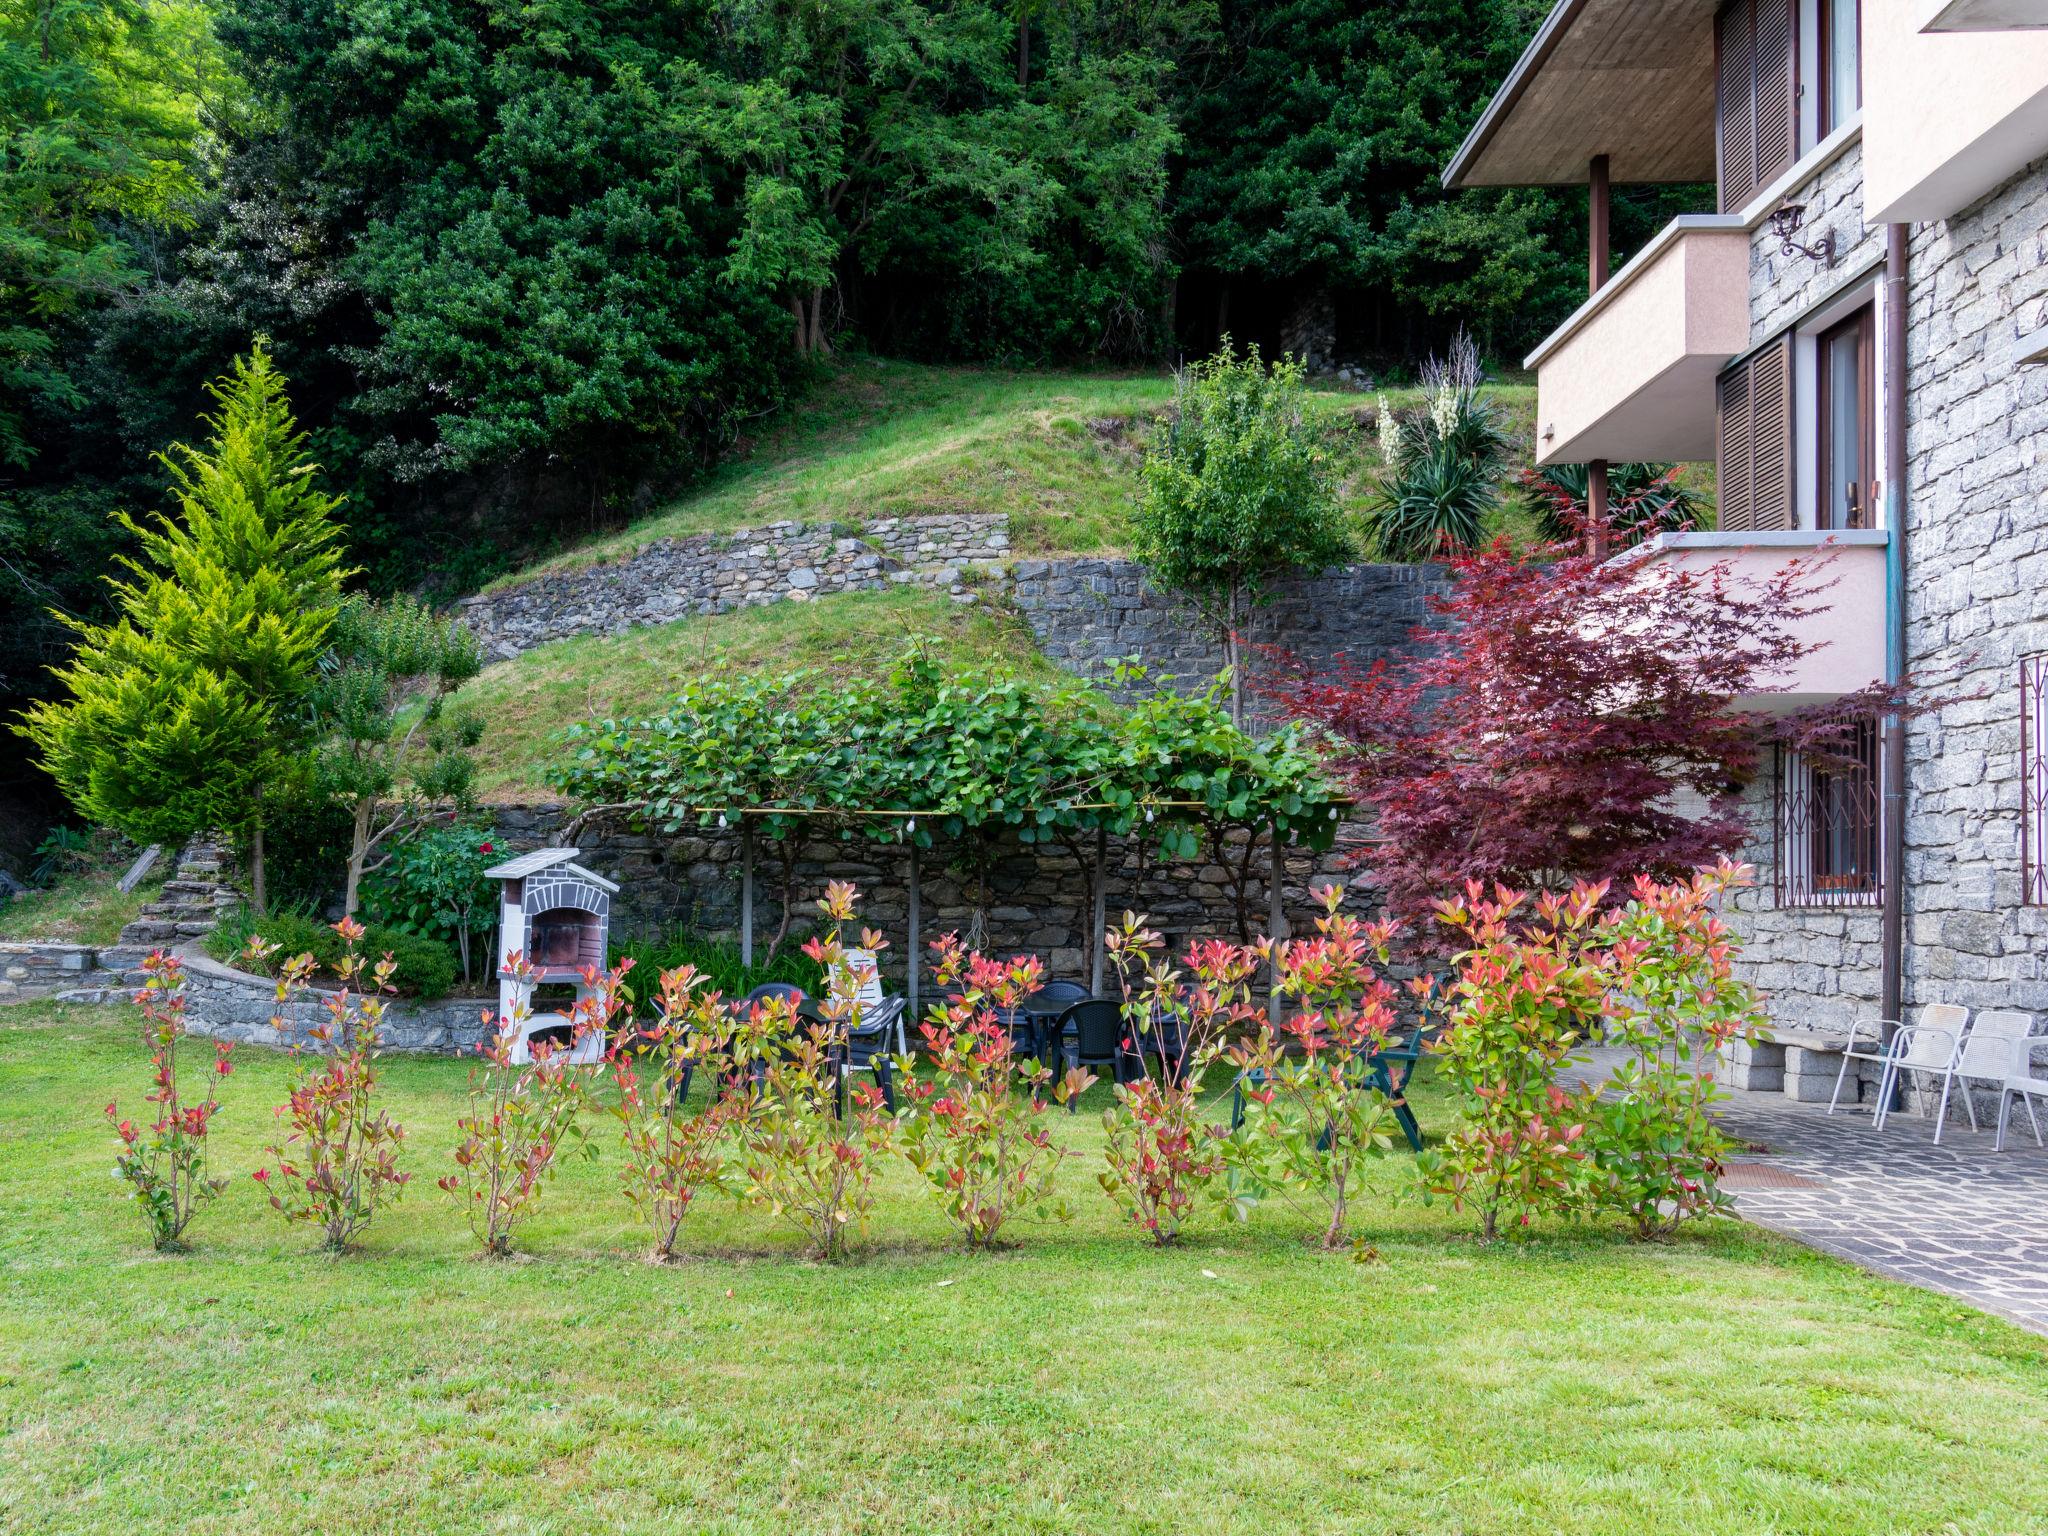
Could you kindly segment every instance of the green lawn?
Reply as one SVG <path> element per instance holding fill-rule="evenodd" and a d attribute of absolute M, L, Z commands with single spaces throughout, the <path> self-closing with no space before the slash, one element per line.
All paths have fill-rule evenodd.
<path fill-rule="evenodd" d="M 1142 426 L 1171 399 L 1171 377 L 1164 371 L 1138 374 L 1050 369 L 1024 371 L 933 366 L 855 357 L 839 365 L 789 408 L 759 440 L 747 444 L 703 486 L 616 535 L 602 538 L 495 583 L 511 585 L 541 571 L 616 558 L 660 538 L 726 530 L 782 519 L 849 527 L 886 517 L 962 511 L 1008 514 L 1017 553 L 1114 553 L 1126 548 Z M 1371 424 L 1357 424 L 1374 399 L 1362 392 L 1317 389 L 1309 407 L 1328 430 L 1329 449 L 1348 504 L 1356 507 L 1378 454 Z M 1492 389 L 1519 441 L 1533 444 L 1534 388 L 1518 383 Z M 1100 435 L 1092 425 L 1113 420 L 1127 424 L 1120 437 Z M 1412 404 L 1415 391 L 1394 390 L 1395 399 Z"/>
<path fill-rule="evenodd" d="M 1592 1229 L 1482 1251 L 1451 1214 L 1392 1199 L 1410 1171 L 1405 1156 L 1386 1161 L 1369 1220 L 1380 1263 L 1327 1257 L 1304 1246 L 1308 1222 L 1275 1208 L 1161 1254 L 1124 1231 L 1091 1181 L 1100 1132 L 1090 1115 L 1060 1122 L 1079 1219 L 998 1257 L 959 1254 L 901 1170 L 893 1170 L 876 1246 L 860 1261 L 829 1269 L 796 1259 L 761 1215 L 708 1207 L 689 1221 L 697 1260 L 651 1267 L 606 1157 L 553 1187 L 513 1262 L 480 1262 L 433 1178 L 445 1167 L 464 1067 L 449 1061 L 391 1061 L 388 1076 L 419 1178 L 359 1256 L 328 1259 L 273 1217 L 248 1179 L 286 1073 L 280 1056 L 244 1050 L 218 1129 L 218 1166 L 237 1183 L 200 1221 L 190 1257 L 153 1258 L 113 1183 L 102 1106 L 137 1101 L 146 1076 L 131 1027 L 110 1010 L 28 1004 L 0 1015 L 0 1531 L 677 1533 L 1115 1532 L 1656 1533 L 2038 1532 L 2048 1498 L 2048 1341 L 1732 1224 L 1652 1247 Z"/>

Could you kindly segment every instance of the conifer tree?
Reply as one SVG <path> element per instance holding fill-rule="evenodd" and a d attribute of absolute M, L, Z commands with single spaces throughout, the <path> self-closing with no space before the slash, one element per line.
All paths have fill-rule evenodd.
<path fill-rule="evenodd" d="M 177 515 L 158 514 L 147 523 L 116 514 L 141 547 L 122 578 L 112 578 L 117 616 L 109 625 L 67 620 L 80 637 L 76 654 L 55 672 L 66 695 L 31 708 L 20 726 L 80 813 L 143 841 L 176 842 L 201 831 L 224 830 L 249 836 L 254 901 L 265 906 L 262 793 L 304 743 L 303 705 L 339 604 L 343 571 L 336 498 L 321 491 L 286 396 L 286 382 L 260 341 L 207 389 L 217 408 L 202 419 L 211 436 L 202 448 L 177 443 L 163 456 Z"/>

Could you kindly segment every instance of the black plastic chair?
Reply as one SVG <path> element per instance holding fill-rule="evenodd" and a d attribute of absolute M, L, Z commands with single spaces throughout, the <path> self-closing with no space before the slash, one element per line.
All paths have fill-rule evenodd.
<path fill-rule="evenodd" d="M 1106 1000 L 1090 998 L 1070 1005 L 1061 1016 L 1054 1030 L 1054 1036 L 1060 1043 L 1066 1065 L 1071 1068 L 1087 1065 L 1109 1065 L 1116 1084 L 1130 1081 L 1133 1058 L 1123 1043 L 1125 1024 L 1119 1005 Z M 1068 1104 L 1069 1113 L 1078 1113 L 1077 1101 L 1070 1098 Z"/>
<path fill-rule="evenodd" d="M 1054 1070 L 1058 1068 L 1060 1023 L 1068 1009 L 1076 1003 L 1090 1000 L 1093 994 L 1079 983 L 1063 980 L 1047 981 L 1015 1009 L 1006 1011 L 999 1015 L 1004 1027 L 1012 1033 L 1019 1054 L 1028 1056 Z"/>
<path fill-rule="evenodd" d="M 893 1079 L 894 1061 L 889 1052 L 889 1030 L 886 1024 L 845 1032 L 828 1047 L 827 1069 L 833 1076 L 836 1114 L 843 1119 L 848 1107 L 847 1074 L 852 1071 L 867 1070 L 874 1077 L 883 1094 L 885 1105 L 892 1114 L 897 1110 Z M 798 1006 L 798 1020 L 800 1028 L 831 1027 L 831 1023 L 817 1003 L 808 1000 Z"/>

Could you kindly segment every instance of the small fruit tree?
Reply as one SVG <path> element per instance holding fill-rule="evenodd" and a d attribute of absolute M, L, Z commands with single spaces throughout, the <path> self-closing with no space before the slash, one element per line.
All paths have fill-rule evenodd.
<path fill-rule="evenodd" d="M 1247 606 L 1273 577 L 1291 570 L 1316 571 L 1344 561 L 1352 554 L 1328 465 L 1305 411 L 1305 371 L 1297 360 L 1265 364 L 1255 346 L 1240 358 L 1227 338 L 1218 354 L 1179 371 L 1172 407 L 1146 452 L 1136 526 L 1136 550 L 1160 584 L 1191 596 L 1220 629 L 1229 670 L 1231 720 L 1243 725 L 1243 676 L 1240 636 Z"/>

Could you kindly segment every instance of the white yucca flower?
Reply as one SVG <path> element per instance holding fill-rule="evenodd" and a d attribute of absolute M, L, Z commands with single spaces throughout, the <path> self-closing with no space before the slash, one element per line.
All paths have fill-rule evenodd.
<path fill-rule="evenodd" d="M 1400 458 L 1400 429 L 1387 395 L 1382 392 L 1377 395 L 1377 427 L 1380 456 L 1385 465 L 1394 466 Z"/>
<path fill-rule="evenodd" d="M 1440 386 L 1432 403 L 1430 413 L 1432 422 L 1439 440 L 1447 440 L 1451 435 L 1457 423 L 1460 411 L 1459 391 L 1452 379 L 1446 378 Z"/>

